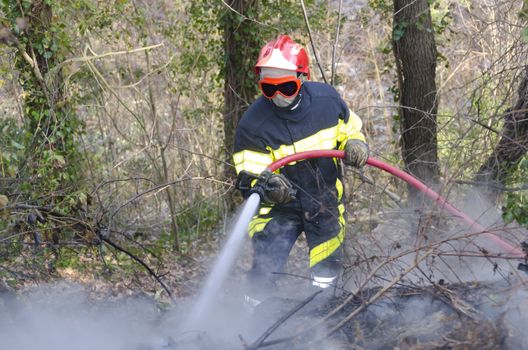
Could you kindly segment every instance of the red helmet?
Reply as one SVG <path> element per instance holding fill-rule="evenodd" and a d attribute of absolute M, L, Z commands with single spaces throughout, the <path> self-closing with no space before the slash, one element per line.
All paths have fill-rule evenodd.
<path fill-rule="evenodd" d="M 310 80 L 309 59 L 306 50 L 300 45 L 295 42 L 287 35 L 279 35 L 277 39 L 269 42 L 261 49 L 260 54 L 255 65 L 255 71 L 258 75 L 261 68 L 265 67 L 282 69 L 295 71 L 306 75 Z"/>

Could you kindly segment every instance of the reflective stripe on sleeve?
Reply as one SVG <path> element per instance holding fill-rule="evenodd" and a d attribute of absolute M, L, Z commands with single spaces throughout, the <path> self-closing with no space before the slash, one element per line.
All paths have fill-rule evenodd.
<path fill-rule="evenodd" d="M 237 173 L 240 173 L 240 171 L 245 170 L 255 174 L 260 174 L 269 164 L 273 162 L 272 155 L 264 153 L 247 150 L 243 150 L 234 154 L 233 157 Z"/>
<path fill-rule="evenodd" d="M 360 140 L 366 142 L 365 136 L 361 133 L 362 123 L 361 119 L 357 116 L 354 112 L 350 111 L 349 119 L 347 123 L 340 119 L 337 128 L 338 129 L 337 136 L 337 140 L 340 144 L 338 149 L 342 150 L 344 149 L 346 142 L 343 142 L 351 139 Z"/>

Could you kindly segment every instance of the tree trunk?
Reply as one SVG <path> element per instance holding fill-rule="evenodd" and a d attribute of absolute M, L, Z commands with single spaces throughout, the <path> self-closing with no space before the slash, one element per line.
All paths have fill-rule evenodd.
<path fill-rule="evenodd" d="M 35 67 L 33 68 L 40 87 L 36 86 L 32 92 L 42 98 L 31 96 L 25 100 L 26 109 L 28 107 L 36 111 L 47 110 L 46 118 L 35 118 L 31 116 L 27 119 L 30 124 L 29 129 L 42 134 L 34 140 L 44 144 L 49 140 L 45 140 L 53 133 L 53 124 L 58 122 L 56 114 L 58 113 L 57 104 L 63 99 L 62 80 L 60 73 L 55 74 L 51 76 L 47 74 L 58 62 L 56 55 L 52 54 L 47 56 L 43 49 L 39 49 L 34 47 L 36 43 L 40 44 L 51 31 L 53 14 L 51 6 L 45 1 L 38 0 L 33 2 L 28 15 L 28 40 L 25 46 L 25 51 L 35 59 Z M 59 149 L 64 149 L 63 140 L 59 139 L 51 147 L 55 147 Z M 46 82 L 40 80 L 46 77 Z"/>
<path fill-rule="evenodd" d="M 402 153 L 406 170 L 426 183 L 433 186 L 438 183 L 439 171 L 437 149 L 437 123 L 436 118 L 438 102 L 436 92 L 435 74 L 437 54 L 428 0 L 394 0 L 393 47 L 397 65 L 400 95 L 401 141 Z M 418 206 L 422 204 L 423 198 L 419 191 L 409 186 L 409 206 Z"/>
<path fill-rule="evenodd" d="M 254 98 L 257 91 L 256 77 L 253 70 L 260 48 L 260 44 L 257 40 L 257 30 L 255 23 L 242 17 L 233 11 L 227 11 L 223 19 L 225 52 L 226 56 L 224 94 L 225 104 L 224 113 L 225 153 L 227 162 L 232 163 L 235 130 L 242 115 Z M 256 18 L 257 0 L 231 0 L 227 2 L 231 8 L 241 14 L 250 18 Z M 231 178 L 235 177 L 234 167 L 226 166 L 225 175 Z"/>
<path fill-rule="evenodd" d="M 507 179 L 512 172 L 526 153 L 528 149 L 528 68 L 526 68 L 523 79 L 520 84 L 518 92 L 518 99 L 514 107 L 507 110 L 503 115 L 504 123 L 501 133 L 501 138 L 488 159 L 483 163 L 475 177 L 475 181 L 483 185 L 485 194 L 492 202 L 496 202 L 504 187 Z"/>

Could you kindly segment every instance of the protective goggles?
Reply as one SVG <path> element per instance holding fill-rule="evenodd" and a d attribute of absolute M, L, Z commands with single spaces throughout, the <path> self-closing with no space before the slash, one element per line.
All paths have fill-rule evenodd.
<path fill-rule="evenodd" d="M 267 77 L 260 80 L 258 84 L 264 96 L 270 99 L 274 98 L 278 93 L 286 97 L 290 97 L 294 96 L 299 92 L 301 85 L 301 80 L 291 76 L 286 77 L 276 78 L 271 78 Z"/>

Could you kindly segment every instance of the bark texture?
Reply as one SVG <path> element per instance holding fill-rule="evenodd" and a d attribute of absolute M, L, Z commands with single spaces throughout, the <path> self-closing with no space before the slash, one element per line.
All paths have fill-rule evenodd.
<path fill-rule="evenodd" d="M 434 186 L 438 181 L 439 171 L 437 149 L 437 122 L 436 118 L 438 105 L 435 82 L 437 53 L 428 0 L 394 0 L 393 48 L 397 64 L 400 96 L 401 140 L 402 153 L 406 170 L 426 183 Z M 422 195 L 416 189 L 409 187 L 409 205 L 414 206 L 420 205 L 422 201 Z"/>
<path fill-rule="evenodd" d="M 484 185 L 486 195 L 493 203 L 497 200 L 502 191 L 509 176 L 526 153 L 528 149 L 528 67 L 524 70 L 524 75 L 518 90 L 518 99 L 514 106 L 506 111 L 503 116 L 504 123 L 501 133 L 501 138 L 491 154 L 482 165 L 475 177 L 475 182 Z"/>
<path fill-rule="evenodd" d="M 228 163 L 232 163 L 235 130 L 242 115 L 254 98 L 257 91 L 256 77 L 252 70 L 260 49 L 255 23 L 243 17 L 255 18 L 258 1 L 254 0 L 231 0 L 226 2 L 235 11 L 229 11 L 225 14 L 224 23 L 224 41 L 226 58 L 224 96 L 225 101 L 224 118 L 224 124 L 226 159 Z M 227 177 L 235 178 L 234 167 L 227 166 L 225 170 Z"/>

